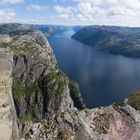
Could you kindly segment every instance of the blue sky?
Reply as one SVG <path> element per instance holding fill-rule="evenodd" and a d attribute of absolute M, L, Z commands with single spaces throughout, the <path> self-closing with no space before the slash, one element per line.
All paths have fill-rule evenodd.
<path fill-rule="evenodd" d="M 93 24 L 100 25 L 110 25 L 131 26 L 140 26 L 140 0 L 0 0 L 0 22 L 2 23 L 13 22 L 24 23 L 41 24 L 74 25 L 89 25 Z"/>

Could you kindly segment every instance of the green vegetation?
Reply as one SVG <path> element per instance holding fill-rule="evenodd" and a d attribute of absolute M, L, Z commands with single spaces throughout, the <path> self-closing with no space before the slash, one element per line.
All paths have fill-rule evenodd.
<path fill-rule="evenodd" d="M 38 85 L 34 83 L 32 84 L 28 87 L 23 86 L 23 85 L 16 82 L 14 82 L 12 89 L 13 94 L 14 98 L 18 100 L 18 99 L 23 98 L 25 98 L 29 95 L 35 92 L 36 92 L 40 93 L 41 91 L 41 90 Z"/>
<path fill-rule="evenodd" d="M 72 99 L 73 99 L 75 107 L 79 108 L 77 109 L 82 109 L 86 108 L 86 105 L 85 105 L 81 96 L 80 91 L 78 84 L 71 80 L 70 79 L 69 84 L 70 94 Z"/>
<path fill-rule="evenodd" d="M 13 52 L 17 54 L 22 52 L 27 53 L 32 53 L 37 51 L 38 50 L 36 46 L 37 45 L 32 42 L 27 41 L 23 40 L 16 40 L 12 42 L 10 46 L 12 47 L 10 47 Z"/>
<path fill-rule="evenodd" d="M 31 114 L 27 113 L 29 114 L 23 115 L 25 116 L 20 117 L 20 122 L 32 122 L 33 119 Z"/>
<path fill-rule="evenodd" d="M 56 71 L 49 73 L 44 79 L 43 77 L 43 81 L 41 83 L 41 85 L 40 85 L 43 90 L 46 90 L 47 88 L 48 95 L 48 99 L 54 103 L 50 103 L 56 107 L 53 108 L 57 109 L 58 108 L 60 103 L 61 103 L 61 100 L 63 96 L 64 92 L 63 92 L 65 87 L 67 78 L 66 77 L 64 73 L 59 70 L 58 72 L 54 72 Z"/>
<path fill-rule="evenodd" d="M 25 107 L 27 102 L 27 107 L 29 102 L 30 96 L 33 99 L 35 97 L 33 95 L 33 98 L 32 97 L 33 94 L 37 95 L 36 94 L 36 93 L 39 94 L 41 93 L 41 90 L 38 85 L 34 83 L 28 86 L 28 87 L 16 82 L 14 82 L 13 85 L 12 89 L 14 100 L 16 104 L 16 108 L 17 107 L 20 109 L 22 105 L 25 105 Z M 19 121 L 24 122 L 29 122 L 33 121 L 34 115 L 34 113 L 40 113 L 40 109 L 41 109 L 39 105 L 37 104 L 33 105 L 31 105 L 27 108 L 24 110 L 19 110 L 21 111 L 17 112 L 17 115 L 19 119 Z M 33 112 L 29 112 L 32 110 L 33 110 Z"/>
<path fill-rule="evenodd" d="M 54 100 L 54 103 L 56 107 L 59 106 L 60 102 L 61 104 L 61 100 L 63 93 L 63 92 L 65 85 L 65 81 L 66 81 L 64 76 L 62 72 L 59 71 L 58 73 L 53 73 L 49 74 L 49 76 L 47 78 L 48 82 L 49 80 L 50 82 L 48 85 L 48 92 L 50 93 L 49 96 L 50 97 L 53 102 Z"/>
<path fill-rule="evenodd" d="M 38 49 L 36 46 L 37 45 L 32 42 L 27 41 L 18 39 L 19 40 L 15 40 L 9 43 L 0 42 L 0 48 L 10 48 L 15 54 L 24 53 L 33 53 L 39 50 Z"/>
<path fill-rule="evenodd" d="M 61 119 L 65 119 L 64 118 L 65 113 L 63 112 L 62 111 L 60 115 Z"/>
<path fill-rule="evenodd" d="M 3 43 L 5 42 L 1 43 L 0 44 L 0 48 L 7 48 L 9 46 L 8 43 Z"/>
<path fill-rule="evenodd" d="M 35 83 L 31 84 L 28 88 L 28 93 L 36 92 L 40 93 L 41 91 L 41 90 L 39 86 L 36 84 Z"/>
<path fill-rule="evenodd" d="M 72 80 L 69 81 L 69 86 L 72 91 L 73 89 L 74 94 L 75 93 L 77 94 L 74 96 L 78 96 L 80 92 L 80 90 L 77 84 Z"/>
<path fill-rule="evenodd" d="M 26 97 L 26 96 L 28 92 L 27 93 L 27 88 L 26 88 L 20 84 L 16 83 L 14 83 L 12 89 L 13 95 L 15 99 L 18 99 Z"/>
<path fill-rule="evenodd" d="M 35 62 L 34 62 L 33 66 L 37 66 L 40 67 L 44 66 L 45 68 L 50 67 L 48 65 L 42 62 L 37 62 L 39 61 Z"/>
<path fill-rule="evenodd" d="M 114 102 L 112 105 L 113 108 L 120 113 L 122 112 L 122 111 L 117 104 L 117 103 Z"/>
<path fill-rule="evenodd" d="M 140 91 L 138 91 L 140 90 L 136 91 L 130 96 L 129 96 L 128 100 L 128 104 L 133 107 L 137 110 L 139 110 L 140 112 Z"/>

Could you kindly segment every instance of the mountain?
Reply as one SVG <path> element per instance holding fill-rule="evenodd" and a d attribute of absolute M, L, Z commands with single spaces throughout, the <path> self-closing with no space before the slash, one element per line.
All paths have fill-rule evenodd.
<path fill-rule="evenodd" d="M 18 32 L 16 31 L 25 30 L 29 30 L 31 27 L 31 25 L 25 24 L 21 24 L 15 23 L 13 24 L 0 24 L 0 34 L 9 34 L 15 31 Z"/>
<path fill-rule="evenodd" d="M 53 25 L 32 25 L 32 28 L 35 29 L 42 31 L 47 37 L 53 36 L 53 35 L 64 32 L 72 28 L 71 26 L 65 26 L 55 25 L 57 26 Z"/>
<path fill-rule="evenodd" d="M 79 26 L 81 25 L 77 26 L 79 25 L 75 26 L 72 28 L 75 32 L 77 32 L 84 28 L 86 26 Z"/>
<path fill-rule="evenodd" d="M 72 38 L 73 38 L 90 46 L 95 48 L 95 49 L 110 53 L 115 54 L 121 54 L 126 56 L 135 57 L 140 57 L 140 28 L 119 27 L 116 26 L 89 26 L 82 29 L 73 35 Z"/>
<path fill-rule="evenodd" d="M 24 31 L 26 32 L 28 30 L 39 30 L 44 33 L 46 37 L 49 37 L 59 33 L 64 32 L 72 28 L 71 26 L 67 26 L 51 25 L 35 25 L 21 24 L 16 23 L 12 24 L 1 24 L 0 27 L 0 33 L 3 34 L 9 34 L 11 35 L 15 33 L 15 30 L 17 35 L 17 32 L 22 32 L 20 31 L 24 32 Z"/>
<path fill-rule="evenodd" d="M 121 105 L 113 104 L 107 107 L 101 107 L 90 110 L 86 108 L 81 96 L 78 84 L 68 78 L 68 76 L 61 71 L 57 64 L 56 58 L 46 37 L 41 31 L 29 29 L 25 29 L 25 28 L 13 30 L 11 34 L 9 28 L 7 34 L 3 32 L 0 36 L 0 72 L 2 81 L 6 81 L 7 83 L 1 82 L 0 89 L 1 102 L 0 113 L 0 135 L 0 139 L 5 140 L 18 140 L 20 136 L 24 140 L 112 140 L 116 139 L 127 140 L 138 140 L 140 137 L 140 123 L 139 102 L 140 92 L 135 93 L 134 95 L 128 98 L 128 101 Z M 6 103 L 5 105 L 5 99 L 8 99 Z"/>

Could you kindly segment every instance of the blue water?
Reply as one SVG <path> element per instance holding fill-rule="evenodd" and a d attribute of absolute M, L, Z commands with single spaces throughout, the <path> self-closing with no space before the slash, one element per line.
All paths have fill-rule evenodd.
<path fill-rule="evenodd" d="M 59 67 L 72 79 L 77 82 L 80 86 L 82 96 L 87 106 L 87 107 L 91 108 L 99 106 L 103 106 L 112 104 L 112 102 L 120 102 L 122 101 L 135 90 L 140 89 L 140 59 L 132 58 L 128 58 L 123 56 L 117 55 L 113 55 L 102 52 L 97 51 L 93 48 L 90 47 L 75 40 L 70 37 L 75 32 L 72 30 L 70 30 L 64 33 L 58 34 L 48 39 L 53 49 L 57 59 Z"/>

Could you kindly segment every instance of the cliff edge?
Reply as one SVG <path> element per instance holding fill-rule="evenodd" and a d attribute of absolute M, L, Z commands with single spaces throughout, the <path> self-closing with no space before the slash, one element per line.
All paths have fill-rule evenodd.
<path fill-rule="evenodd" d="M 15 110 L 13 98 L 12 93 L 12 73 L 13 57 L 13 53 L 7 49 L 0 49 L 0 140 L 19 140 L 18 131 L 16 116 L 16 112 Z"/>
<path fill-rule="evenodd" d="M 0 46 L 1 47 L 0 54 L 2 56 L 0 60 L 1 72 L 2 81 L 7 81 L 3 83 L 8 83 L 1 92 L 1 106 L 4 111 L 7 111 L 1 113 L 2 119 L 0 127 L 2 127 L 0 132 L 3 139 L 9 140 L 13 137 L 18 139 L 18 130 L 19 131 L 20 138 L 27 140 L 129 140 L 136 140 L 140 139 L 140 112 L 130 106 L 126 103 L 120 106 L 115 104 L 107 107 L 101 107 L 89 110 L 85 106 L 81 97 L 78 84 L 71 80 L 60 70 L 50 45 L 46 37 L 40 31 L 28 30 L 21 30 L 12 32 L 12 34 L 5 35 L 1 35 Z M 11 93 L 11 88 L 13 96 L 16 112 L 15 114 Z M 7 50 L 8 49 L 12 50 L 13 54 L 9 51 L 4 52 L 3 50 Z M 17 117 L 18 129 L 16 126 L 16 113 Z M 13 79 L 13 84 L 12 86 L 11 72 Z M 11 106 L 12 109 L 6 110 Z M 9 93 L 9 99 L 6 93 Z M 10 64 L 7 60 L 10 60 Z M 6 126 L 2 124 L 6 124 Z"/>

